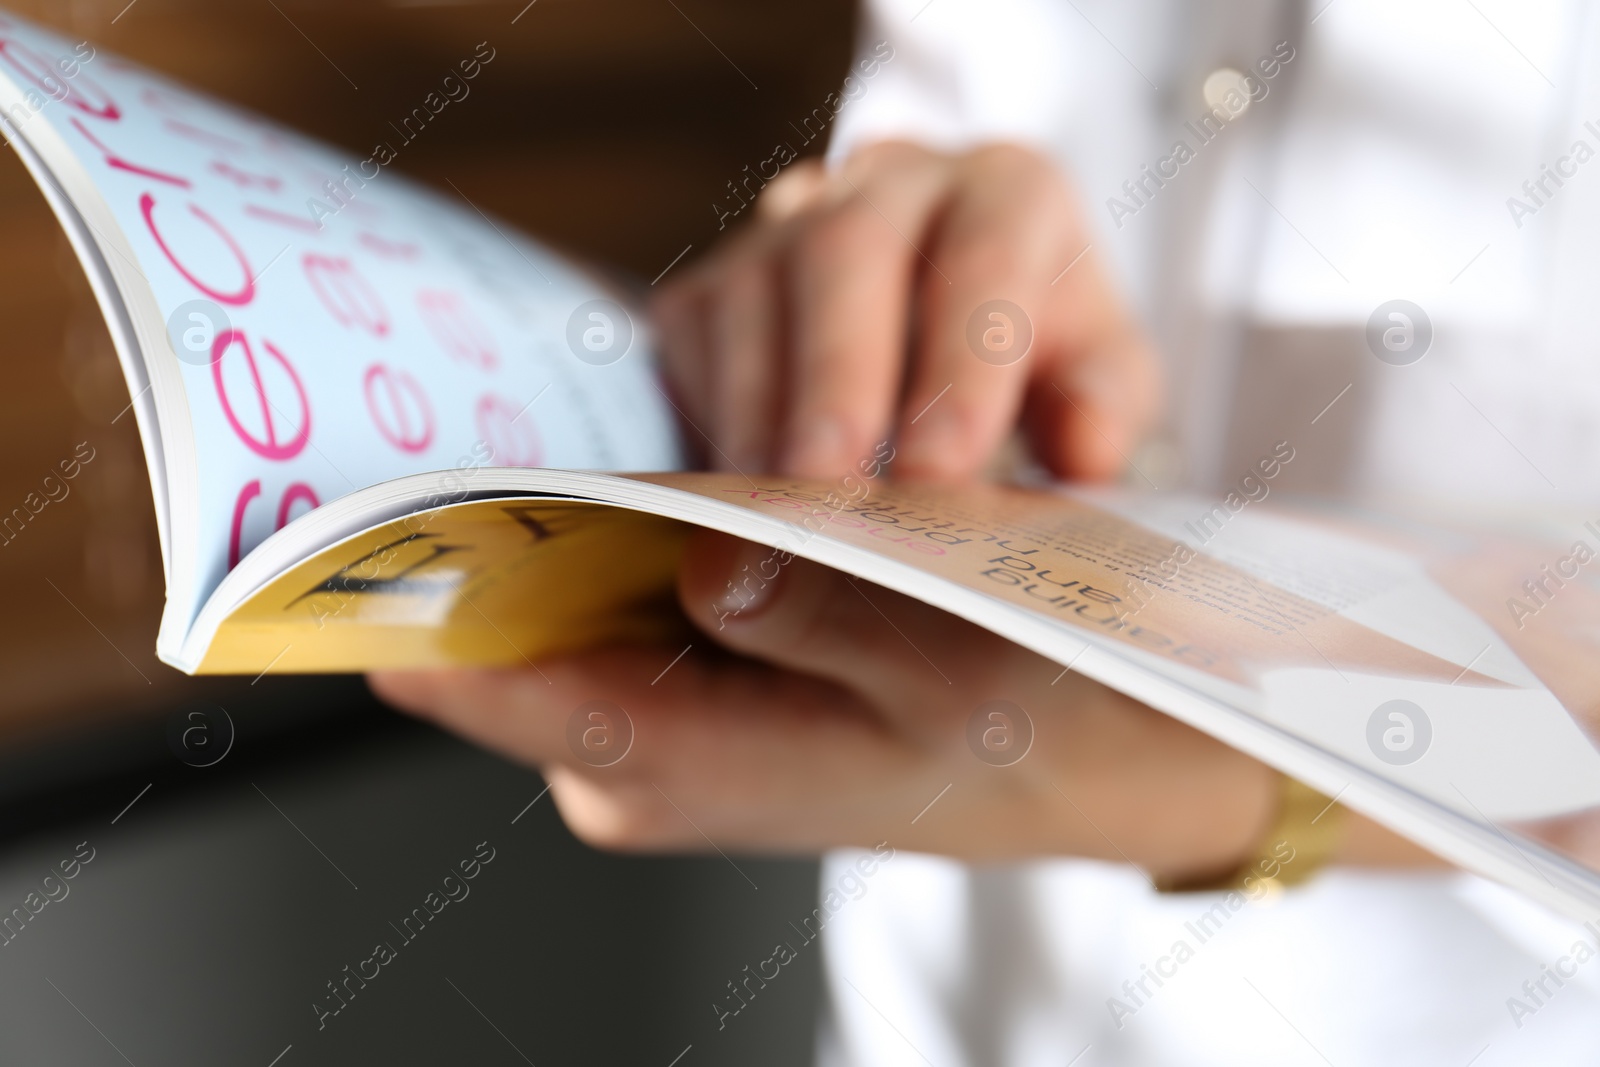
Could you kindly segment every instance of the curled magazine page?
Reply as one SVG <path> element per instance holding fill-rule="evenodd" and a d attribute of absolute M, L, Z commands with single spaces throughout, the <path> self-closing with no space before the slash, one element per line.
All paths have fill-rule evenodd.
<path fill-rule="evenodd" d="M 0 113 L 41 184 L 51 183 L 80 214 L 121 291 L 101 295 L 130 313 L 140 352 L 122 354 L 148 367 L 162 417 L 189 423 L 160 427 L 174 526 L 162 644 L 171 648 L 225 574 L 267 536 L 320 504 L 396 476 L 434 470 L 504 466 L 663 469 L 680 463 L 671 409 L 657 388 L 644 321 L 628 313 L 622 296 L 480 211 L 460 192 L 425 190 L 393 169 L 418 125 L 444 107 L 470 107 L 475 81 L 493 77 L 495 52 L 487 43 L 461 56 L 438 91 L 417 102 L 420 115 L 373 129 L 373 145 L 359 155 L 337 151 L 119 60 L 0 12 Z"/>
<path fill-rule="evenodd" d="M 1271 763 L 1287 751 L 1271 738 L 1290 738 L 1322 768 L 1317 787 L 1357 805 L 1380 782 L 1391 804 L 1397 793 L 1481 828 L 1515 860 L 1514 830 L 1596 871 L 1600 867 L 1600 754 L 1595 745 L 1600 686 L 1584 668 L 1594 660 L 1593 589 L 1572 577 L 1531 616 L 1522 582 L 1548 556 L 1553 574 L 1578 573 L 1581 551 L 1561 531 L 1500 531 L 1464 522 L 1446 528 L 1353 509 L 1272 503 L 1214 510 L 1201 496 L 1125 491 L 928 486 L 854 477 L 840 484 L 696 473 L 613 476 L 531 471 L 497 484 L 511 495 L 423 509 L 297 557 L 246 589 L 196 635 L 182 666 L 202 672 L 256 673 L 272 663 L 301 670 L 528 663 L 593 643 L 649 639 L 682 624 L 671 597 L 676 555 L 687 522 L 772 545 L 768 564 L 743 576 L 753 595 L 794 557 L 813 559 L 943 608 L 1178 716 Z M 1186 714 L 1202 705 L 1228 712 L 1221 718 Z"/>

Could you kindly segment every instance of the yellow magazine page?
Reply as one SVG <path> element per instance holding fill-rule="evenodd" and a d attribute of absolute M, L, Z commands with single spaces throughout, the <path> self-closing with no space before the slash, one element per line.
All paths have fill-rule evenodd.
<path fill-rule="evenodd" d="M 640 641 L 664 636 L 681 625 L 670 594 L 685 525 L 630 510 L 575 502 L 514 498 L 471 502 L 417 514 L 364 531 L 293 567 L 250 597 L 220 627 L 196 673 L 254 674 L 534 663 L 540 657 L 611 641 Z"/>

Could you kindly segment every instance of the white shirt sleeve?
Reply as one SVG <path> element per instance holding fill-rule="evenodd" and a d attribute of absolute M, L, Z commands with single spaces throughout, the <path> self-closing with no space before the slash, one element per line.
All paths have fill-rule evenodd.
<path fill-rule="evenodd" d="M 857 62 L 852 66 L 827 156 L 834 163 L 865 143 L 892 138 L 915 140 L 945 150 L 959 150 L 987 140 L 1019 141 L 1053 153 L 1059 144 L 1067 101 L 1072 9 L 1066 4 L 1039 0 L 864 0 Z M 879 60 L 872 75 L 865 75 L 873 59 Z"/>

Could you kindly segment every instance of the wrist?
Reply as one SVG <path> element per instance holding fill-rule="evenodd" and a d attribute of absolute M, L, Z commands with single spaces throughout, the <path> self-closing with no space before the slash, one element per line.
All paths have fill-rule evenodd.
<path fill-rule="evenodd" d="M 1280 777 L 1273 769 L 1161 713 L 1123 697 L 1108 693 L 1110 700 L 1082 702 L 1070 711 L 1074 728 L 1044 741 L 1050 757 L 1035 765 L 1034 771 L 1049 771 L 1050 781 L 1040 784 L 1044 800 L 1059 814 L 1057 851 L 1093 858 L 1134 863 L 1159 880 L 1228 871 L 1251 857 L 1272 826 L 1280 805 Z"/>
<path fill-rule="evenodd" d="M 1148 818 L 1163 822 L 1166 831 L 1147 840 L 1144 858 L 1137 860 L 1158 886 L 1198 883 L 1221 879 L 1252 863 L 1273 831 L 1282 806 L 1282 778 L 1273 768 L 1226 748 L 1206 761 L 1207 765 L 1180 777 L 1164 799 L 1164 812 L 1150 812 Z"/>

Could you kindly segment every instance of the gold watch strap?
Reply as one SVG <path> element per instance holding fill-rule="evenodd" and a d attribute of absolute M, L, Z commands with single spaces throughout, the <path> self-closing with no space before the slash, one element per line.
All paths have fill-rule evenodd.
<path fill-rule="evenodd" d="M 1346 811 L 1330 798 L 1289 776 L 1281 776 L 1277 811 L 1269 830 L 1253 855 L 1237 867 L 1218 876 L 1191 878 L 1157 878 L 1156 889 L 1165 893 L 1244 891 L 1253 896 L 1302 884 L 1310 879 L 1334 857 L 1342 838 Z"/>

